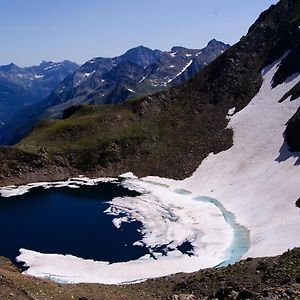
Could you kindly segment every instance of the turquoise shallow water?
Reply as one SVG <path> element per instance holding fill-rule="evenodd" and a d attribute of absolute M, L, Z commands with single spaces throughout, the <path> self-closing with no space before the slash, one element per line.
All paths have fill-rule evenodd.
<path fill-rule="evenodd" d="M 195 200 L 213 204 L 220 209 L 226 222 L 230 225 L 233 230 L 233 236 L 234 234 L 233 240 L 230 246 L 227 250 L 227 254 L 225 260 L 216 267 L 224 267 L 234 263 L 240 260 L 245 253 L 249 250 L 250 246 L 250 234 L 249 230 L 245 227 L 236 222 L 236 218 L 234 214 L 226 209 L 221 202 L 213 198 L 205 196 L 198 196 L 193 198 Z M 190 191 L 183 189 L 176 189 L 175 192 L 182 195 L 190 195 L 191 193 Z"/>
<path fill-rule="evenodd" d="M 234 263 L 240 260 L 243 255 L 247 252 L 250 247 L 250 234 L 249 230 L 245 227 L 237 223 L 235 215 L 229 211 L 225 209 L 225 207 L 216 199 L 204 196 L 200 196 L 193 198 L 199 201 L 211 203 L 218 207 L 221 211 L 227 223 L 232 227 L 233 231 L 233 240 L 230 246 L 227 250 L 227 256 L 223 262 L 216 267 L 224 267 Z"/>

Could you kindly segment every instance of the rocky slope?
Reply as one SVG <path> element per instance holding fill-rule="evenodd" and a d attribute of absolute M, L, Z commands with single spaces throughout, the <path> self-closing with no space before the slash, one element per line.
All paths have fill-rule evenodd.
<path fill-rule="evenodd" d="M 51 91 L 57 87 L 61 81 L 74 72 L 79 66 L 73 62 L 65 61 L 57 63 L 44 61 L 38 66 L 22 68 L 12 64 L 0 66 L 0 124 L 4 125 L 12 116 L 25 107 L 34 104 L 49 95 Z"/>
<path fill-rule="evenodd" d="M 47 300 L 53 299 L 58 300 L 69 300 L 74 299 L 78 300 L 123 299 L 148 299 L 181 300 L 211 299 L 222 300 L 233 299 L 242 300 L 247 299 L 264 300 L 291 299 L 300 300 L 300 249 L 295 249 L 285 253 L 281 256 L 271 258 L 247 259 L 227 268 L 215 269 L 209 269 L 190 274 L 179 274 L 154 280 L 149 280 L 143 283 L 133 285 L 119 286 L 92 284 L 66 285 L 57 284 L 48 280 L 42 280 L 20 274 L 19 270 L 5 259 L 0 258 L 0 299 L 30 300 L 34 299 Z"/>
<path fill-rule="evenodd" d="M 51 94 L 48 98 L 33 106 L 27 108 L 22 111 L 11 120 L 0 133 L 0 143 L 5 144 L 13 144 L 17 141 L 31 128 L 34 123 L 43 118 L 48 117 L 53 117 L 60 118 L 64 110 L 73 105 L 86 104 L 113 104 L 136 98 L 154 93 L 185 81 L 196 73 L 228 48 L 230 46 L 216 40 L 212 40 L 204 49 L 188 49 L 181 47 L 175 47 L 169 52 L 162 52 L 158 50 L 154 50 L 141 46 L 130 50 L 118 57 L 110 58 L 95 58 L 87 62 L 73 74 L 65 79 Z"/>

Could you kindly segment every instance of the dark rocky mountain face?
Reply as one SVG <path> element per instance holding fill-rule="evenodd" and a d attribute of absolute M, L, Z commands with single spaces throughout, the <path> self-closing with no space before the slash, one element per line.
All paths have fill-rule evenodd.
<path fill-rule="evenodd" d="M 188 49 L 181 47 L 175 47 L 169 52 L 162 52 L 158 50 L 152 50 L 142 46 L 130 50 L 118 57 L 112 58 L 96 58 L 86 63 L 71 77 L 66 79 L 51 96 L 52 99 L 58 98 L 51 103 L 65 103 L 64 108 L 74 104 L 92 103 L 97 104 L 103 104 L 118 103 L 130 98 L 134 98 L 160 91 L 179 83 L 189 78 L 227 49 L 229 46 L 215 40 L 213 40 L 203 50 L 195 49 Z M 135 91 L 128 94 L 128 98 L 124 98 L 123 85 L 122 76 L 129 78 L 128 74 L 130 74 L 133 67 L 132 63 L 141 68 L 137 76 L 131 73 L 132 80 L 127 81 L 129 90 Z M 111 92 L 111 82 L 114 86 L 114 82 L 120 82 L 121 86 L 115 88 L 122 91 L 120 97 L 115 90 L 114 97 L 107 97 Z M 189 67 L 195 61 L 193 68 L 184 76 L 180 77 Z M 54 108 L 50 111 L 59 111 L 60 116 L 62 113 L 61 109 Z M 125 64 L 119 69 L 119 65 L 126 62 L 130 62 L 131 64 Z M 106 85 L 109 90 L 104 90 Z M 111 102 L 107 99 L 111 99 Z"/>
<path fill-rule="evenodd" d="M 34 98 L 30 91 L 27 90 L 21 86 L 17 84 L 6 78 L 0 78 L 0 100 L 1 98 L 0 107 L 0 128 L 20 109 L 25 106 L 30 104 L 32 100 L 33 101 L 38 99 Z"/>
<path fill-rule="evenodd" d="M 141 90 L 147 86 L 151 86 L 157 91 L 172 87 L 190 78 L 221 54 L 230 47 L 220 41 L 212 40 L 204 49 L 189 49 L 182 47 L 173 47 L 170 52 L 163 52 L 159 60 L 155 63 L 149 66 L 140 88 Z M 215 48 L 211 47 L 212 43 L 215 43 Z"/>
<path fill-rule="evenodd" d="M 158 50 L 152 50 L 148 48 L 143 46 L 140 46 L 129 50 L 124 54 L 119 57 L 116 57 L 114 60 L 116 64 L 119 64 L 123 62 L 130 62 L 138 65 L 144 68 L 145 68 L 155 62 L 161 57 L 162 53 L 162 51 Z"/>
<path fill-rule="evenodd" d="M 173 47 L 170 52 L 162 52 L 158 50 L 154 50 L 141 46 L 130 50 L 118 57 L 110 58 L 95 58 L 87 62 L 71 75 L 66 78 L 47 98 L 31 107 L 26 108 L 12 119 L 0 132 L 0 144 L 12 144 L 19 140 L 33 124 L 44 117 L 51 117 L 58 118 L 62 117 L 64 110 L 74 105 L 87 104 L 113 104 L 151 94 L 163 90 L 187 80 L 223 52 L 230 46 L 216 40 L 212 40 L 204 49 L 189 49 L 182 47 Z M 21 119 L 21 123 L 16 121 Z"/>
<path fill-rule="evenodd" d="M 293 152 L 300 152 L 300 107 L 295 114 L 289 121 L 286 128 L 285 135 L 286 141 L 289 147 L 289 150 Z"/>
<path fill-rule="evenodd" d="M 13 64 L 6 65 L 0 67 L 0 122 L 3 124 L 7 122 L 12 116 L 25 107 L 36 103 L 49 95 L 52 90 L 56 88 L 63 79 L 74 72 L 79 66 L 76 64 L 68 61 L 64 61 L 59 63 L 49 62 L 43 62 L 38 66 L 29 67 L 25 68 L 21 68 Z"/>

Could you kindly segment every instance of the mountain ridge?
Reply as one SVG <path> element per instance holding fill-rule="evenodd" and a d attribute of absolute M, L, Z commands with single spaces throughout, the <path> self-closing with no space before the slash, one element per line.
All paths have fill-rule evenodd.
<path fill-rule="evenodd" d="M 43 118 L 61 118 L 63 111 L 73 105 L 88 104 L 107 104 L 118 103 L 130 99 L 137 98 L 157 92 L 166 89 L 170 86 L 177 85 L 191 77 L 208 63 L 214 59 L 230 46 L 216 40 L 209 43 L 208 45 L 214 44 L 213 49 L 210 45 L 202 49 L 189 49 L 182 47 L 176 52 L 164 52 L 157 50 L 152 50 L 142 46 L 131 49 L 121 56 L 112 58 L 94 58 L 81 66 L 76 72 L 69 76 L 45 99 L 31 107 L 25 109 L 5 126 L 0 133 L 0 140 L 2 144 L 12 144 L 19 140 L 30 128 L 34 123 Z M 189 70 L 188 66 L 194 62 L 193 68 Z M 137 72 L 130 74 L 134 68 Z"/>

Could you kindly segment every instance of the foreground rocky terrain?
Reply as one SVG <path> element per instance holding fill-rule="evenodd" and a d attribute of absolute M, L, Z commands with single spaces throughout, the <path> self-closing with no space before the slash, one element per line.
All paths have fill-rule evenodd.
<path fill-rule="evenodd" d="M 300 249 L 295 249 L 273 258 L 259 258 L 255 259 L 249 258 L 227 268 L 209 269 L 190 274 L 180 274 L 132 285 L 120 286 L 114 286 L 94 284 L 64 285 L 45 280 L 25 276 L 5 258 L 0 258 L 0 299 L 31 300 L 35 299 L 44 300 L 67 300 L 71 299 L 82 300 L 119 299 L 155 299 L 176 300 L 213 299 L 218 300 L 233 299 L 244 300 L 242 299 L 268 300 L 287 299 L 300 300 Z"/>

